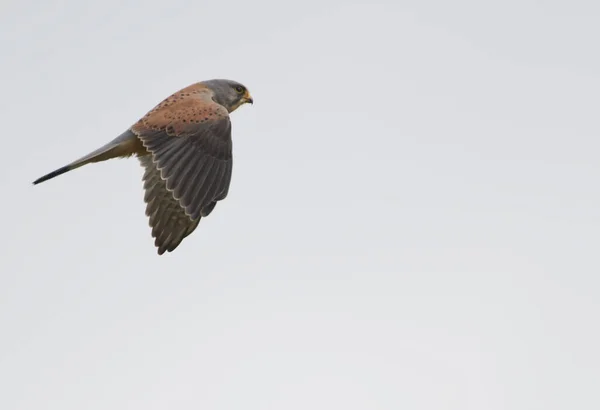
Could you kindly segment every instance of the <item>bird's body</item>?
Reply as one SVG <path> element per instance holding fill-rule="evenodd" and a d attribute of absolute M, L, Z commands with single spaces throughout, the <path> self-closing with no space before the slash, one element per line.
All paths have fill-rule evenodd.
<path fill-rule="evenodd" d="M 34 181 L 37 184 L 87 164 L 122 157 L 137 156 L 145 170 L 143 176 L 145 195 L 146 211 L 159 254 L 172 251 L 196 228 L 201 218 L 210 215 L 217 202 L 227 197 L 232 173 L 232 149 L 230 113 L 245 103 L 254 103 L 248 91 L 242 84 L 228 80 L 211 80 L 193 84 L 169 96 L 118 137 L 87 155 Z"/>

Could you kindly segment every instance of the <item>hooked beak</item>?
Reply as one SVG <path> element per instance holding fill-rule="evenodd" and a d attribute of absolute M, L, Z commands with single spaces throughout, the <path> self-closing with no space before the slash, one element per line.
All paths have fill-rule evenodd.
<path fill-rule="evenodd" d="M 253 100 L 252 96 L 248 93 L 244 96 L 244 103 L 251 103 L 249 104 L 253 105 Z"/>

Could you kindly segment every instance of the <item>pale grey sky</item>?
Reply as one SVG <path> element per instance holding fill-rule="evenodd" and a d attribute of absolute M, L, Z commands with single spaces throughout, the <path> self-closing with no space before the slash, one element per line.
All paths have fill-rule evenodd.
<path fill-rule="evenodd" d="M 245 410 L 598 409 L 600 376 L 600 164 L 600 99 L 600 5 L 592 1 L 497 1 L 319 2 L 232 1 L 228 2 L 111 0 L 102 2 L 5 0 L 0 7 L 0 36 L 4 171 L 1 175 L 4 227 L 0 261 L 0 408 L 4 410 L 187 409 Z M 229 196 L 173 254 L 157 257 L 144 209 L 140 164 L 134 158 L 90 165 L 35 187 L 32 180 L 89 152 L 118 135 L 167 95 L 193 82 L 213 78 L 231 78 L 248 86 L 256 102 L 233 113 L 234 171 Z"/>

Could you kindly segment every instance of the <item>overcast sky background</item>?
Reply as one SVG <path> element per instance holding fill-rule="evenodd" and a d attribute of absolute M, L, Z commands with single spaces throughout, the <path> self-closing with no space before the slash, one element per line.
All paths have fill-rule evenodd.
<path fill-rule="evenodd" d="M 2 243 L 0 254 L 0 408 L 4 410 L 187 409 L 301 410 L 372 409 L 600 409 L 600 257 L 600 54 L 600 4 L 592 1 L 461 1 L 355 2 L 305 1 L 292 4 L 272 1 L 3 1 L 0 8 L 2 155 Z M 256 102 L 233 113 L 234 169 L 229 196 L 174 253 L 157 257 L 144 211 L 141 167 L 134 158 L 90 165 L 35 187 L 32 180 L 85 154 L 117 136 L 166 96 L 190 83 L 211 78 L 231 78 L 247 85 Z"/>

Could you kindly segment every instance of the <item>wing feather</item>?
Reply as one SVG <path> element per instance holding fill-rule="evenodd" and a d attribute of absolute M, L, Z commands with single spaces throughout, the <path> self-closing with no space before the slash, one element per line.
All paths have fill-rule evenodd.
<path fill-rule="evenodd" d="M 150 155 L 139 157 L 140 162 L 145 169 L 143 178 L 145 191 L 146 214 L 149 218 L 149 223 L 152 229 L 152 235 L 155 239 L 155 245 L 158 249 L 159 256 L 167 251 L 171 252 L 180 244 L 183 239 L 194 231 L 200 222 L 200 218 L 194 220 L 189 217 L 181 207 L 178 202 L 166 188 L 165 182 L 161 177 L 160 171 L 156 167 Z"/>

